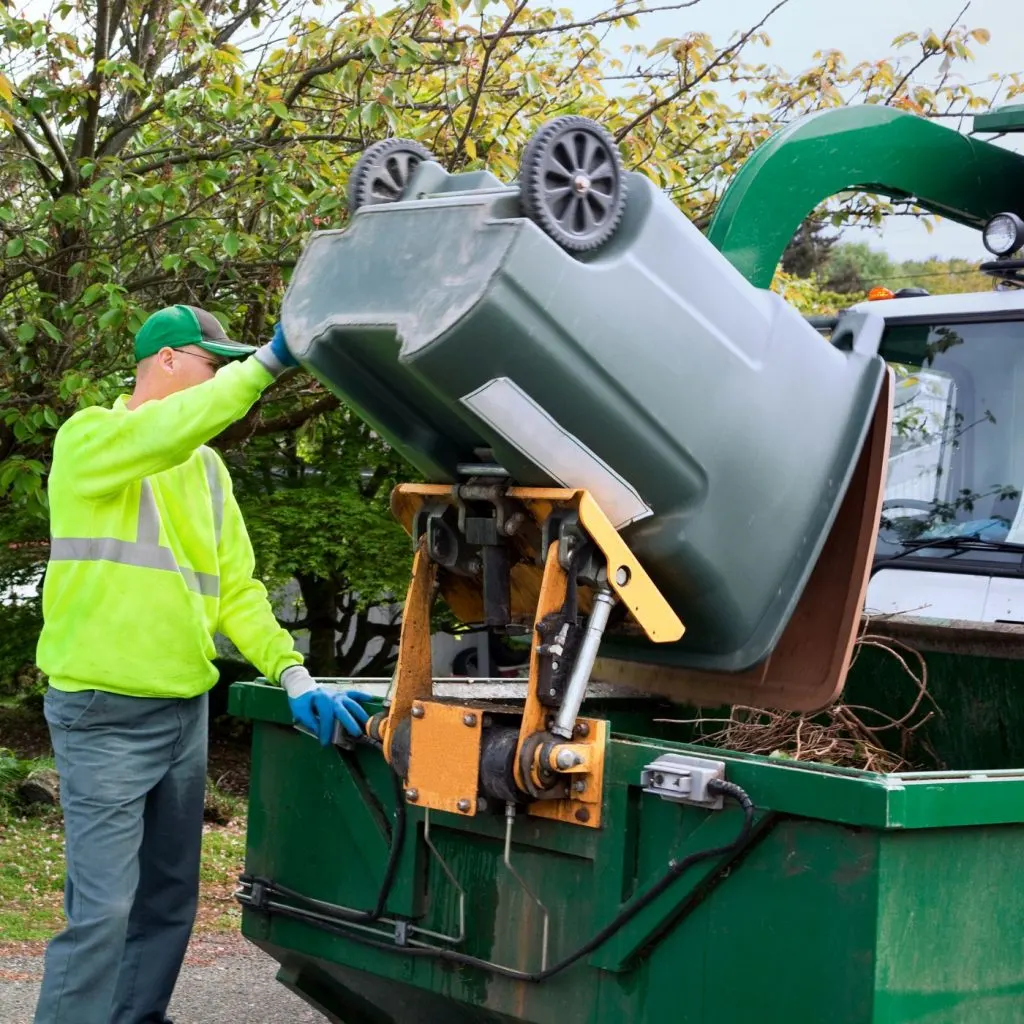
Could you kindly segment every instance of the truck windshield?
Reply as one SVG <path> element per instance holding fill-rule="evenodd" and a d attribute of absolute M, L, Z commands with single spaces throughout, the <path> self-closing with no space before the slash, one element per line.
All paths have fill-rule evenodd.
<path fill-rule="evenodd" d="M 880 352 L 896 374 L 891 448 L 878 542 L 877 558 L 911 553 L 915 558 L 943 556 L 980 549 L 1001 550 L 1020 561 L 1021 551 L 1013 547 L 1024 543 L 1024 361 L 1024 320 L 941 324 L 891 324 L 887 329 Z M 956 540 L 983 542 L 958 546 Z"/>

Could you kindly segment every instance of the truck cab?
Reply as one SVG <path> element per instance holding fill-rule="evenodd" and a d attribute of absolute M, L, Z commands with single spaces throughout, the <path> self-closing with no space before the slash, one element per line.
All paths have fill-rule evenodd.
<path fill-rule="evenodd" d="M 906 616 L 921 619 L 984 623 L 1024 624 L 1024 289 L 976 293 L 864 301 L 851 310 L 881 316 L 886 323 L 880 352 L 895 374 L 891 448 L 876 550 L 865 606 L 867 615 Z"/>

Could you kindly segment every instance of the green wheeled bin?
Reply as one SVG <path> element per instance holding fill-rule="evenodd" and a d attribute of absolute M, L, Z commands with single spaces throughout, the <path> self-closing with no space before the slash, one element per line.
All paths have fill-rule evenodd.
<path fill-rule="evenodd" d="M 761 662 L 779 641 L 833 525 L 867 434 L 886 368 L 877 353 L 882 324 L 874 317 L 851 318 L 830 346 L 777 294 L 751 286 L 646 176 L 621 171 L 616 145 L 595 123 L 570 115 L 542 128 L 527 146 L 519 183 L 508 187 L 485 172 L 449 176 L 415 144 L 390 139 L 368 152 L 352 174 L 352 218 L 344 229 L 314 233 L 303 252 L 284 300 L 281 316 L 291 349 L 307 369 L 369 422 L 433 484 L 499 468 L 514 485 L 587 487 L 687 628 L 667 658 L 695 669 L 737 673 Z M 644 660 L 643 644 L 619 636 L 629 659 Z"/>

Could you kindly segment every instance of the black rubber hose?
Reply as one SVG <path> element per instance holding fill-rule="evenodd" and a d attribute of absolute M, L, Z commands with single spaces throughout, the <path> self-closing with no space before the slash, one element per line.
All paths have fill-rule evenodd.
<path fill-rule="evenodd" d="M 384 875 L 373 910 L 368 911 L 352 910 L 315 899 L 268 879 L 245 875 L 240 876 L 241 884 L 260 885 L 269 894 L 280 894 L 297 903 L 352 923 L 371 923 L 380 919 L 385 911 L 387 900 L 393 887 L 406 833 L 407 811 L 402 781 L 394 771 L 388 770 L 394 785 L 396 806 L 394 823 Z M 355 742 L 381 749 L 382 744 L 367 737 L 360 737 Z M 343 761 L 347 762 L 343 751 L 335 747 Z"/>
<path fill-rule="evenodd" d="M 659 896 L 678 878 L 696 863 L 711 858 L 737 852 L 744 846 L 752 831 L 754 806 L 748 795 L 737 785 L 721 780 L 714 780 L 708 786 L 709 790 L 735 801 L 744 812 L 744 821 L 736 838 L 728 844 L 696 852 L 670 864 L 669 869 L 653 887 L 630 903 L 605 927 L 578 949 L 547 969 L 537 972 L 526 972 L 500 966 L 470 955 L 449 950 L 398 945 L 373 939 L 345 929 L 340 921 L 344 919 L 338 911 L 344 910 L 304 898 L 304 902 L 315 903 L 324 915 L 340 919 L 336 927 L 329 921 L 311 919 L 299 909 L 276 906 L 270 912 L 301 921 L 366 946 L 411 957 L 433 959 L 476 968 L 518 981 L 537 983 L 547 980 L 596 950 Z"/>

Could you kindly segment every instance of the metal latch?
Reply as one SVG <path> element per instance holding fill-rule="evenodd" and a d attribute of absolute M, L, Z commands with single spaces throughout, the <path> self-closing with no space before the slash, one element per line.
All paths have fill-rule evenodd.
<path fill-rule="evenodd" d="M 642 770 L 641 784 L 645 792 L 669 801 L 689 804 L 715 810 L 720 809 L 725 805 L 723 795 L 708 792 L 708 785 L 712 780 L 725 780 L 725 762 L 678 754 L 664 754 Z"/>

